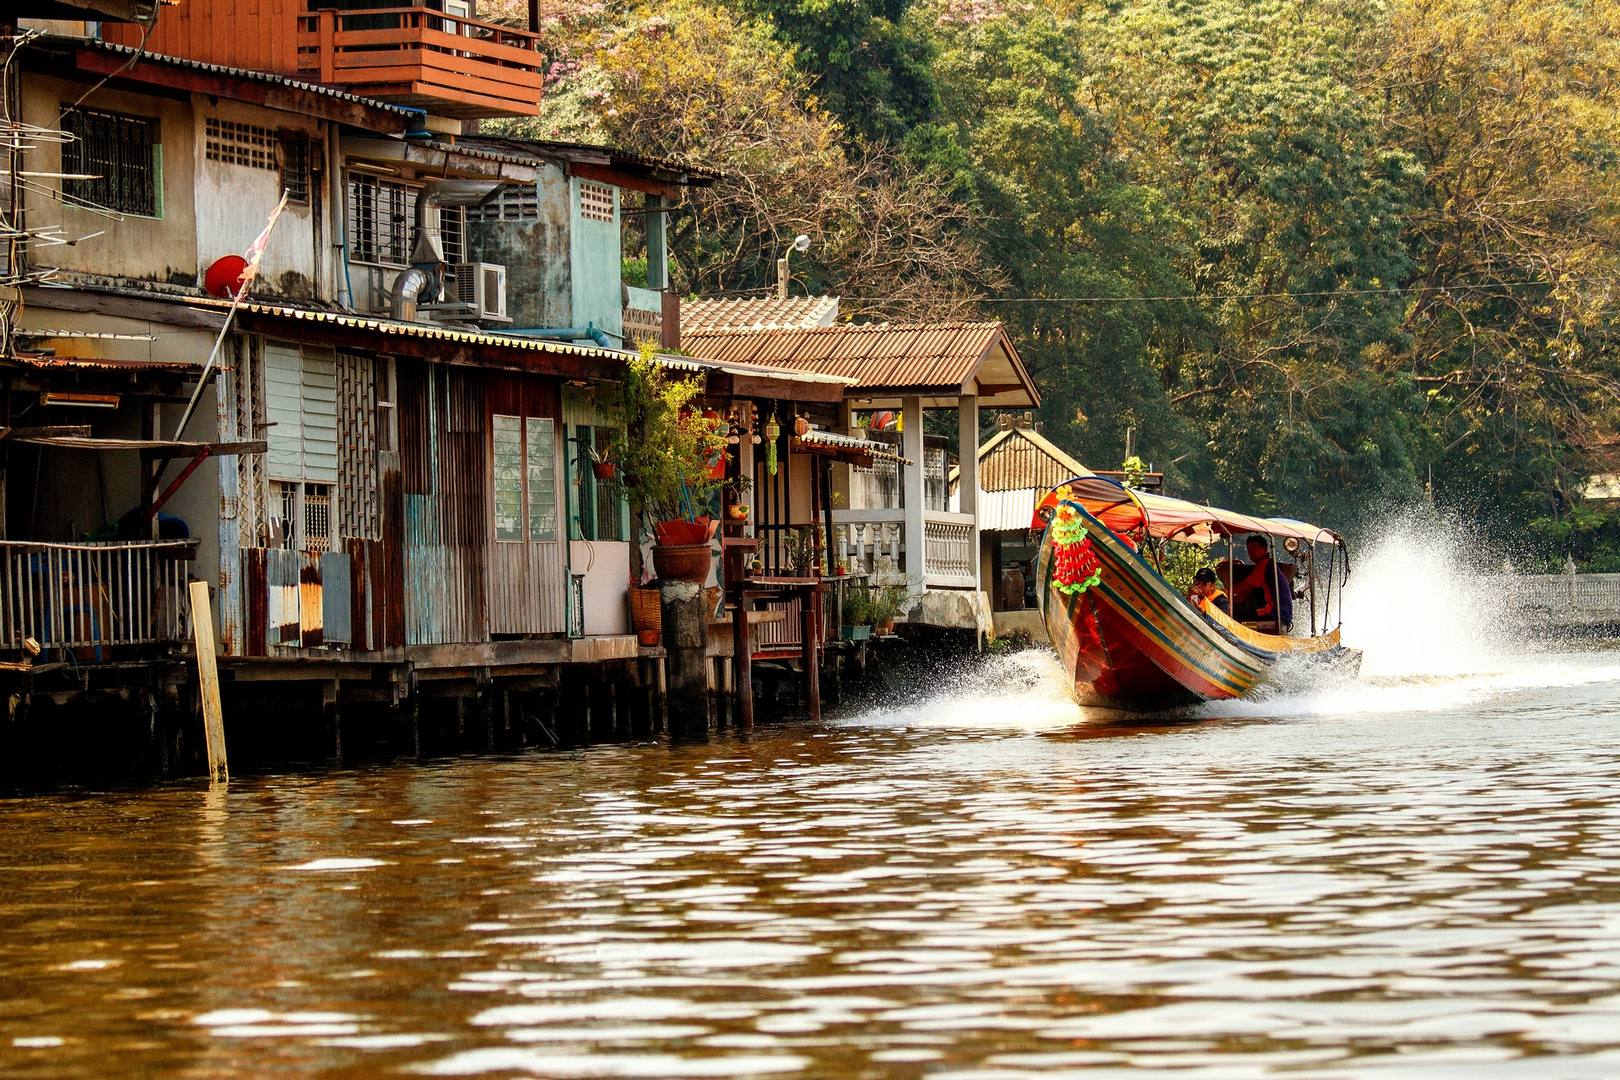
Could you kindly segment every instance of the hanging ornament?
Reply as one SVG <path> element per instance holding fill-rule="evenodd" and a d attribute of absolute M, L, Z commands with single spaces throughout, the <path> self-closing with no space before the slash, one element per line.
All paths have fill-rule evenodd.
<path fill-rule="evenodd" d="M 1101 564 L 1079 515 L 1070 507 L 1061 507 L 1053 523 L 1053 587 L 1058 591 L 1071 596 L 1079 595 L 1099 583 L 1101 576 Z"/>
<path fill-rule="evenodd" d="M 777 456 L 777 446 L 781 431 L 781 427 L 773 410 L 771 417 L 764 426 L 764 432 L 766 443 L 766 464 L 768 474 L 773 477 L 777 474 L 778 461 Z"/>

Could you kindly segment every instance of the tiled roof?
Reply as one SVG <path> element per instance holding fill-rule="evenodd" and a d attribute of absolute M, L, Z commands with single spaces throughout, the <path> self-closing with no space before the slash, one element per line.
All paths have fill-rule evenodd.
<path fill-rule="evenodd" d="M 682 345 L 691 354 L 717 360 L 779 366 L 855 378 L 856 389 L 888 390 L 959 387 L 972 377 L 997 343 L 1004 343 L 1010 357 L 1016 356 L 999 322 L 902 325 L 884 324 L 843 324 L 829 327 L 687 332 L 683 324 Z"/>
<path fill-rule="evenodd" d="M 707 298 L 681 302 L 681 322 L 683 334 L 710 330 L 827 327 L 836 322 L 839 302 L 837 297 Z"/>

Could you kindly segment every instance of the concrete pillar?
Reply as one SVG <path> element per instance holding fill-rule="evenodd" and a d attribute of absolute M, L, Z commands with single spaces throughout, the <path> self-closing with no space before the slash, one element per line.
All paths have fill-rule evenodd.
<path fill-rule="evenodd" d="M 908 584 L 911 592 L 917 594 L 923 590 L 926 552 L 924 517 L 924 487 L 923 412 L 921 399 L 917 397 L 902 398 L 901 420 L 902 430 L 902 456 L 910 460 L 912 464 L 902 467 L 903 515 Z"/>
<path fill-rule="evenodd" d="M 692 582 L 668 581 L 660 584 L 663 633 L 663 643 L 667 653 L 666 676 L 668 713 L 671 733 L 706 731 L 709 727 L 710 703 L 707 646 L 709 615 L 702 586 Z"/>
<path fill-rule="evenodd" d="M 979 415 L 976 395 L 965 395 L 959 399 L 959 512 L 974 515 L 970 552 L 978 553 L 980 548 L 976 498 L 979 485 L 977 467 Z M 985 589 L 980 559 L 971 559 L 979 569 L 976 587 Z"/>

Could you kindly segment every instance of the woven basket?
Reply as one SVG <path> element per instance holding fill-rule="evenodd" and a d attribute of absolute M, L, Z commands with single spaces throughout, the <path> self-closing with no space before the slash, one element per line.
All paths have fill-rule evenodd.
<path fill-rule="evenodd" d="M 654 588 L 630 588 L 629 594 L 633 627 L 638 634 L 650 632 L 661 632 L 661 606 L 659 589 Z"/>

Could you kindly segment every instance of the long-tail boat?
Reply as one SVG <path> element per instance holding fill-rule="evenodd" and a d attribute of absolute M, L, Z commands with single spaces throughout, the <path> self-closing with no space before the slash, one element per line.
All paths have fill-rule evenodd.
<path fill-rule="evenodd" d="M 1129 709 L 1159 709 L 1208 700 L 1234 698 L 1252 689 L 1270 668 L 1289 657 L 1355 673 L 1361 654 L 1341 645 L 1342 592 L 1350 568 L 1342 539 L 1331 531 L 1294 519 L 1255 517 L 1130 488 L 1098 475 L 1066 481 L 1040 501 L 1031 528 L 1044 531 L 1037 571 L 1037 591 L 1047 629 L 1080 704 Z M 1224 543 L 1228 557 L 1215 571 L 1230 590 L 1234 571 L 1246 569 L 1232 557 L 1235 540 L 1256 536 L 1266 538 L 1275 592 L 1287 589 L 1297 604 L 1291 627 L 1279 619 L 1239 621 L 1206 598 L 1189 598 L 1164 577 L 1177 543 L 1203 547 L 1206 564 Z"/>

